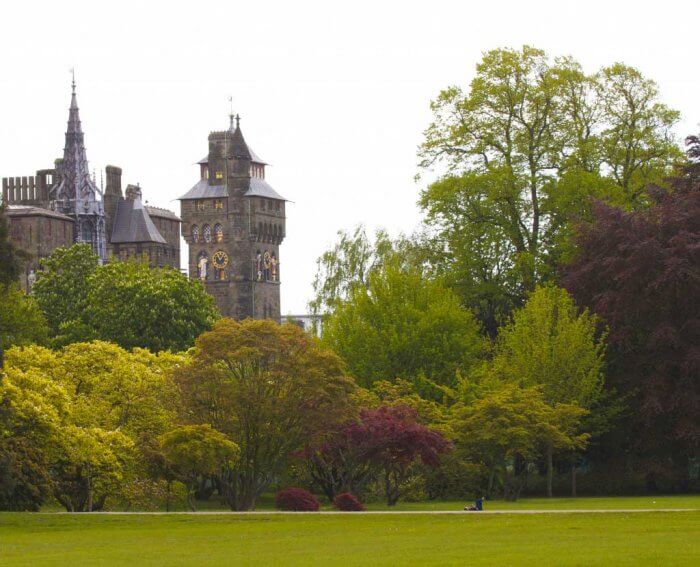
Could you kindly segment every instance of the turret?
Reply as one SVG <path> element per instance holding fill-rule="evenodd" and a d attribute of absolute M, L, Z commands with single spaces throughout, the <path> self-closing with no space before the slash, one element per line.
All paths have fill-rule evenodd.
<path fill-rule="evenodd" d="M 105 170 L 106 174 L 106 185 L 103 199 L 104 203 L 104 208 L 107 239 L 111 238 L 113 226 L 119 200 L 123 197 L 121 183 L 122 171 L 119 167 L 108 165 Z"/>

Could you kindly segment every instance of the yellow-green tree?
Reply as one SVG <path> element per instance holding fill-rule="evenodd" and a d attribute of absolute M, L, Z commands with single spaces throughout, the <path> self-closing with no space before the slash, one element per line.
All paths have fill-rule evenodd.
<path fill-rule="evenodd" d="M 240 457 L 236 466 L 220 475 L 219 479 L 224 498 L 233 510 L 244 510 L 253 508 L 259 495 L 283 472 L 291 455 L 336 421 L 342 422 L 346 417 L 355 383 L 345 375 L 343 365 L 339 357 L 313 337 L 292 324 L 280 325 L 271 321 L 222 319 L 215 324 L 213 329 L 198 338 L 188 363 L 174 373 L 183 393 L 183 419 L 190 424 L 209 424 L 240 447 Z"/>
<path fill-rule="evenodd" d="M 130 352 L 110 343 L 95 342 L 73 344 L 56 351 L 37 346 L 10 349 L 7 354 L 8 375 L 16 381 L 22 379 L 28 392 L 33 392 L 43 404 L 60 410 L 51 451 L 46 458 L 56 498 L 69 510 L 87 510 L 103 508 L 108 498 L 128 498 L 128 488 L 134 482 L 158 476 L 153 457 L 159 448 L 158 437 L 173 427 L 178 408 L 179 396 L 171 374 L 173 368 L 184 363 L 185 357 L 168 353 L 154 354 L 140 348 Z"/>
<path fill-rule="evenodd" d="M 0 376 L 0 510 L 38 510 L 51 491 L 50 464 L 61 433 L 61 426 L 69 410 L 69 398 L 64 389 L 36 370 L 23 371 L 9 366 Z"/>
<path fill-rule="evenodd" d="M 486 493 L 492 496 L 497 475 L 501 475 L 503 479 L 503 491 L 506 499 L 517 499 L 523 486 L 532 461 L 540 455 L 542 446 L 552 446 L 557 448 L 580 449 L 586 446 L 588 435 L 578 431 L 577 426 L 587 411 L 574 404 L 561 404 L 551 405 L 547 403 L 539 387 L 522 387 L 513 383 L 501 383 L 485 388 L 473 402 L 468 404 L 458 404 L 453 408 L 452 435 L 458 453 L 464 460 L 480 462 L 487 468 L 488 478 Z"/>
<path fill-rule="evenodd" d="M 180 426 L 166 433 L 160 437 L 161 446 L 167 463 L 186 485 L 188 489 L 187 499 L 190 510 L 195 511 L 195 492 L 198 479 L 203 476 L 212 476 L 220 474 L 222 470 L 230 470 L 234 468 L 238 459 L 240 452 L 238 445 L 229 440 L 224 434 L 214 429 L 209 424 L 199 425 Z"/>
<path fill-rule="evenodd" d="M 672 130 L 680 114 L 662 103 L 657 85 L 633 68 L 617 62 L 590 76 L 570 57 L 551 58 L 543 51 L 526 45 L 519 49 L 496 49 L 485 52 L 469 85 L 446 87 L 432 102 L 433 119 L 426 131 L 420 153 L 422 170 L 435 180 L 423 191 L 420 202 L 437 243 L 434 261 L 469 308 L 473 309 L 491 336 L 536 285 L 556 278 L 558 264 L 570 251 L 568 240 L 573 225 L 590 213 L 591 196 L 632 207 L 646 206 L 645 185 L 661 181 L 682 155 Z"/>
<path fill-rule="evenodd" d="M 479 333 L 479 326 L 471 313 L 461 307 L 457 296 L 438 280 L 426 278 L 419 268 L 401 265 L 397 257 L 369 274 L 366 285 L 352 287 L 346 301 L 339 302 L 324 324 L 323 342 L 332 348 L 347 364 L 349 372 L 363 387 L 370 387 L 375 381 L 405 379 L 413 383 L 422 395 L 441 398 L 440 386 L 455 386 L 459 370 L 467 370 L 483 352 L 484 342 Z"/>
<path fill-rule="evenodd" d="M 591 408 L 600 398 L 605 380 L 603 375 L 605 343 L 597 328 L 597 319 L 587 311 L 578 309 L 570 295 L 563 289 L 552 286 L 544 286 L 536 289 L 529 297 L 524 307 L 514 312 L 513 321 L 500 332 L 491 369 L 496 378 L 525 387 L 540 387 L 545 402 L 554 407 L 558 404 L 573 404 L 585 409 Z M 552 495 L 553 453 L 558 448 L 563 448 L 554 439 L 546 444 L 547 472 L 547 494 Z"/>

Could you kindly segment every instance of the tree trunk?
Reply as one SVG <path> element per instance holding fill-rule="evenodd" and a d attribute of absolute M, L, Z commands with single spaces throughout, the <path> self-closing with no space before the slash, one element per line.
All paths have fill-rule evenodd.
<path fill-rule="evenodd" d="M 170 512 L 171 489 L 172 482 L 173 481 L 167 480 L 166 483 L 166 512 Z"/>
<path fill-rule="evenodd" d="M 548 445 L 547 450 L 547 497 L 552 497 L 553 495 L 552 487 L 553 477 L 553 449 L 551 445 Z"/>
<path fill-rule="evenodd" d="M 92 513 L 93 509 L 93 489 L 91 479 L 91 468 L 89 464 L 87 466 L 87 486 L 88 492 L 87 511 Z"/>
<path fill-rule="evenodd" d="M 571 497 L 577 497 L 577 487 L 576 483 L 577 479 L 576 475 L 577 473 L 576 461 L 576 457 L 573 457 L 571 467 Z"/>
<path fill-rule="evenodd" d="M 487 492 L 487 496 L 488 498 L 492 498 L 493 494 L 493 487 L 495 480 L 496 469 L 496 465 L 494 464 L 493 464 L 490 469 L 488 484 Z"/>
<path fill-rule="evenodd" d="M 195 510 L 195 503 L 196 483 L 193 487 L 191 484 L 188 488 L 187 500 L 188 506 L 193 513 Z"/>

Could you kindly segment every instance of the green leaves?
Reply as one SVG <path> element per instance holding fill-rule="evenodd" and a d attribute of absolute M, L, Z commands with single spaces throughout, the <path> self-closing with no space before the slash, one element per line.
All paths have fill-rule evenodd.
<path fill-rule="evenodd" d="M 48 320 L 56 346 L 97 339 L 111 341 L 127 349 L 138 347 L 147 348 L 155 352 L 167 350 L 180 351 L 190 348 L 199 334 L 210 328 L 218 316 L 213 300 L 206 292 L 200 281 L 192 280 L 170 267 L 153 269 L 143 262 L 117 262 L 98 266 L 97 257 L 88 245 L 75 245 L 69 248 L 58 248 L 44 262 L 44 267 L 33 289 L 33 294 Z"/>
<path fill-rule="evenodd" d="M 325 322 L 323 341 L 333 348 L 347 363 L 349 371 L 361 385 L 369 387 L 376 381 L 403 378 L 418 385 L 423 377 L 440 385 L 455 385 L 458 370 L 470 367 L 482 352 L 484 344 L 474 317 L 460 306 L 457 297 L 437 280 L 427 279 L 416 267 L 402 267 L 397 258 L 369 274 L 366 287 L 358 286 L 351 291 L 347 300 L 339 304 Z"/>
<path fill-rule="evenodd" d="M 671 130 L 680 115 L 660 102 L 657 85 L 632 68 L 618 63 L 589 76 L 570 56 L 551 61 L 544 52 L 525 45 L 521 50 L 499 49 L 486 52 L 467 91 L 455 86 L 442 91 L 432 103 L 433 119 L 419 151 L 423 172 L 435 177 L 421 195 L 420 204 L 426 214 L 426 224 L 444 246 L 443 254 L 433 256 L 437 271 L 443 271 L 465 305 L 473 309 L 492 338 L 510 311 L 522 304 L 525 295 L 539 284 L 554 280 L 560 262 L 570 258 L 572 225 L 589 215 L 592 198 L 602 198 L 632 208 L 646 205 L 645 187 L 662 179 L 682 156 Z"/>
<path fill-rule="evenodd" d="M 92 250 L 91 246 L 86 244 L 77 244 L 70 247 L 62 247 L 55 249 L 49 257 L 42 260 L 42 270 L 37 273 L 37 280 L 32 289 L 32 293 L 46 317 L 52 336 L 58 334 L 61 324 L 80 319 L 88 305 L 88 278 L 94 273 L 98 266 L 98 257 Z"/>

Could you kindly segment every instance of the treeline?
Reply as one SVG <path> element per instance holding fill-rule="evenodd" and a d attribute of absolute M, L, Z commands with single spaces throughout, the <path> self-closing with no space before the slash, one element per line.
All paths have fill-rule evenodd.
<path fill-rule="evenodd" d="M 254 508 L 264 493 L 297 486 L 358 509 L 367 500 L 492 497 L 518 498 L 521 494 L 670 492 L 699 488 L 700 402 L 700 140 L 690 137 L 686 156 L 670 134 L 679 114 L 660 103 L 656 85 L 635 70 L 618 63 L 589 76 L 570 58 L 549 59 L 542 51 L 527 48 L 486 52 L 468 89 L 446 88 L 433 103 L 434 118 L 421 149 L 424 223 L 414 235 L 392 239 L 383 231 L 370 239 L 361 227 L 346 233 L 320 259 L 311 309 L 324 315 L 321 340 L 291 324 L 220 319 L 202 284 L 168 268 L 151 269 L 143 262 L 100 264 L 86 244 L 59 249 L 46 259 L 28 296 L 16 284 L 25 257 L 9 240 L 7 221 L 0 210 L 0 434 L 0 509 L 33 510 L 54 502 L 72 510 L 172 508 L 214 498 L 235 511 Z M 314 504 L 300 489 L 281 492 L 279 502 L 295 498 Z"/>
<path fill-rule="evenodd" d="M 324 315 L 323 341 L 340 354 L 359 383 L 371 389 L 378 381 L 406 380 L 421 398 L 438 404 L 452 417 L 469 414 L 470 434 L 456 441 L 452 459 L 488 470 L 487 491 L 510 495 L 522 490 L 543 494 L 565 489 L 612 493 L 697 489 L 700 473 L 700 382 L 697 346 L 700 342 L 700 230 L 700 142 L 689 136 L 687 156 L 671 132 L 680 115 L 661 102 L 656 84 L 631 67 L 617 63 L 588 75 L 572 57 L 549 58 L 544 52 L 525 46 L 521 50 L 499 49 L 485 53 L 468 87 L 449 86 L 432 103 L 433 118 L 420 149 L 420 178 L 427 181 L 419 201 L 425 221 L 412 235 L 391 239 L 383 230 L 370 239 L 362 227 L 339 233 L 339 241 L 319 259 L 311 309 Z M 567 421 L 565 437 L 538 438 L 533 427 L 540 402 Z M 459 486 L 475 486 L 465 480 Z"/>

